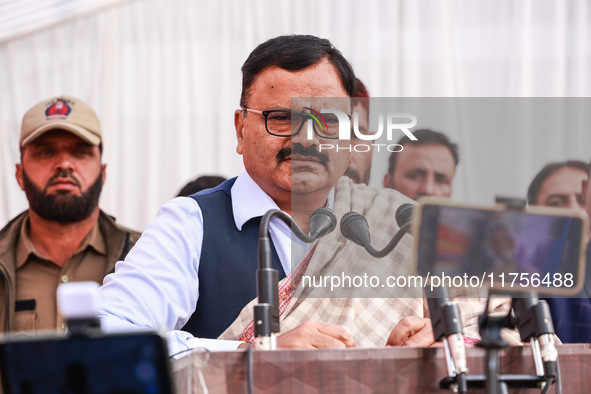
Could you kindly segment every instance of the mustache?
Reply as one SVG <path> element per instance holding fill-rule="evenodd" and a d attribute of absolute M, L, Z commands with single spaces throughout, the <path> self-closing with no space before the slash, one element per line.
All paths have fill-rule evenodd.
<path fill-rule="evenodd" d="M 296 155 L 304 157 L 311 157 L 317 159 L 322 165 L 326 165 L 330 161 L 329 156 L 325 153 L 320 151 L 316 145 L 306 146 L 299 144 L 293 144 L 289 147 L 285 147 L 279 150 L 276 156 L 278 162 L 280 162 L 292 155 Z"/>
<path fill-rule="evenodd" d="M 72 175 L 72 171 L 71 170 L 67 170 L 63 169 L 65 170 L 61 170 L 49 179 L 45 188 L 46 189 L 59 178 L 67 178 L 71 180 L 75 183 L 75 185 L 79 187 L 80 188 L 81 186 L 78 180 Z"/>

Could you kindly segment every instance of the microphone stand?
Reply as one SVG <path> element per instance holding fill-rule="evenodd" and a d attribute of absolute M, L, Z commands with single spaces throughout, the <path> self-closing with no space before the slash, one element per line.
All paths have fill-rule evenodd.
<path fill-rule="evenodd" d="M 556 381 L 558 385 L 558 353 L 555 344 L 554 329 L 550 310 L 547 302 L 543 300 L 538 300 L 536 292 L 529 292 L 526 297 L 512 298 L 512 306 L 515 313 L 517 326 L 519 330 L 522 341 L 530 341 L 532 349 L 532 355 L 537 375 L 545 377 L 547 381 L 540 386 L 542 387 L 547 383 L 549 385 Z"/>
<path fill-rule="evenodd" d="M 377 250 L 371 245 L 370 240 L 367 219 L 357 212 L 350 212 L 342 216 L 341 223 L 341 231 L 346 238 L 364 247 L 371 256 L 378 258 L 382 258 L 389 254 L 398 244 L 406 233 L 408 233 L 411 227 L 411 223 L 409 222 L 401 225 L 398 231 L 387 245 L 381 250 Z M 367 229 L 366 235 L 360 237 L 356 232 L 347 230 L 351 226 L 359 226 Z"/>
<path fill-rule="evenodd" d="M 518 374 L 499 374 L 500 364 L 499 351 L 509 346 L 501 337 L 502 328 L 515 328 L 516 321 L 520 319 L 512 316 L 510 311 L 506 316 L 489 316 L 488 311 L 488 300 L 485 312 L 479 318 L 480 333 L 482 340 L 476 346 L 486 349 L 485 367 L 486 375 L 466 375 L 465 379 L 468 388 L 486 389 L 486 394 L 506 394 L 510 388 L 540 388 L 542 394 L 547 393 L 553 383 L 558 381 L 558 370 L 557 353 L 554 343 L 553 335 L 540 334 L 537 338 L 531 337 L 532 353 L 536 367 L 536 375 Z M 457 382 L 456 378 L 451 375 L 440 381 L 440 387 L 446 389 L 453 389 Z M 527 314 L 536 315 L 539 309 L 547 309 L 547 305 L 540 307 L 536 307 L 529 298 L 521 299 L 526 305 L 530 304 L 534 307 L 526 308 Z M 527 317 L 520 328 L 520 333 L 524 341 L 531 338 L 526 337 L 527 331 L 523 327 L 533 321 Z M 514 305 L 515 314 L 519 316 L 523 314 L 522 310 Z M 538 340 L 543 343 L 544 350 L 540 351 L 538 346 Z M 534 320 L 540 321 L 546 319 L 539 314 Z M 529 335 L 534 332 L 539 334 L 543 329 L 534 329 Z M 557 393 L 561 392 L 560 385 L 557 385 Z"/>
<path fill-rule="evenodd" d="M 488 300 L 486 309 L 479 319 L 480 332 L 482 339 L 478 346 L 486 349 L 485 375 L 468 376 L 468 387 L 477 388 L 486 388 L 487 394 L 507 393 L 509 388 L 541 388 L 541 393 L 546 393 L 554 382 L 558 382 L 558 355 L 554 343 L 553 328 L 550 315 L 549 308 L 545 301 L 538 301 L 534 294 L 525 297 L 513 298 L 512 307 L 516 317 L 511 316 L 510 311 L 506 316 L 496 317 L 488 315 Z M 516 324 L 520 332 L 522 342 L 529 340 L 532 346 L 532 353 L 537 375 L 515 374 L 499 375 L 499 350 L 508 346 L 501 336 L 502 328 L 515 328 Z M 540 342 L 544 350 L 540 351 Z M 560 394 L 560 385 L 556 390 Z M 506 294 L 501 291 L 497 294 Z"/>
<path fill-rule="evenodd" d="M 542 393 L 546 393 L 554 382 L 558 382 L 557 393 L 561 392 L 559 381 L 558 354 L 554 341 L 554 331 L 549 307 L 545 301 L 538 301 L 537 294 L 531 292 L 519 297 L 513 292 L 512 307 L 515 317 L 511 316 L 511 311 L 505 317 L 493 317 L 488 314 L 490 297 L 495 293 L 507 295 L 507 292 L 491 290 L 489 294 L 485 311 L 479 318 L 480 333 L 482 340 L 477 346 L 485 348 L 487 354 L 485 368 L 487 372 L 486 376 L 478 376 L 468 377 L 469 387 L 482 387 L 481 384 L 485 382 L 487 394 L 507 393 L 509 387 L 542 388 Z M 537 375 L 499 375 L 499 350 L 508 346 L 501 336 L 502 327 L 515 328 L 516 324 L 519 330 L 522 341 L 530 340 L 532 347 L 532 354 Z M 525 201 L 520 199 L 510 199 L 497 197 L 495 202 L 503 204 L 509 209 L 520 210 L 525 207 Z"/>
<path fill-rule="evenodd" d="M 336 218 L 329 208 L 318 208 L 310 215 L 310 235 L 304 234 L 295 221 L 286 213 L 278 209 L 270 210 L 262 217 L 259 229 L 258 256 L 259 267 L 257 271 L 257 287 L 258 303 L 254 308 L 254 324 L 255 348 L 274 351 L 277 347 L 277 334 L 280 330 L 278 283 L 278 271 L 272 267 L 271 258 L 271 241 L 269 235 L 269 225 L 272 218 L 277 217 L 290 226 L 292 233 L 306 243 L 311 243 L 322 236 L 332 231 L 336 226 Z"/>

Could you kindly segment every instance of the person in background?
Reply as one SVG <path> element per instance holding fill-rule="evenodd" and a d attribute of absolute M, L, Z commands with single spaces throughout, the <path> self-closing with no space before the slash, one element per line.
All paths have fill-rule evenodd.
<path fill-rule="evenodd" d="M 586 211 L 587 215 L 591 214 L 591 186 L 589 182 L 590 163 L 577 160 L 568 160 L 568 161 L 549 163 L 535 176 L 528 188 L 527 199 L 529 204 L 553 207 L 560 207 Z M 587 244 L 585 286 L 579 295 L 574 298 L 568 298 L 558 297 L 545 299 L 549 305 L 556 334 L 563 343 L 591 343 L 591 291 L 590 278 L 591 249 Z"/>
<path fill-rule="evenodd" d="M 8 223 L 0 232 L 0 330 L 4 332 L 49 329 L 65 330 L 66 326 L 56 307 L 56 291 L 58 284 L 74 281 L 94 281 L 102 285 L 104 276 L 114 270 L 115 262 L 124 258 L 141 234 L 117 224 L 114 218 L 99 209 L 99 199 L 106 175 L 106 164 L 101 163 L 103 146 L 100 123 L 93 109 L 81 100 L 71 97 L 61 96 L 44 100 L 33 107 L 23 117 L 20 138 L 21 163 L 16 165 L 16 180 L 29 201 L 29 208 Z"/>
<path fill-rule="evenodd" d="M 536 205 L 554 207 L 562 207 L 583 210 L 585 209 L 585 204 L 583 196 L 582 182 L 588 180 L 589 167 L 588 163 L 578 160 L 570 160 L 566 161 L 549 163 L 542 168 L 533 179 L 528 188 L 527 195 L 527 200 L 530 205 Z"/>
<path fill-rule="evenodd" d="M 354 183 L 358 184 L 362 183 L 367 185 L 370 179 L 372 155 L 372 145 L 358 138 L 352 132 L 351 139 L 351 157 L 349 165 L 345 173 Z M 353 101 L 353 114 L 358 113 L 358 130 L 364 134 L 369 134 L 369 94 L 363 82 L 358 78 L 355 79 L 355 91 Z"/>
<path fill-rule="evenodd" d="M 450 141 L 445 134 L 428 129 L 419 129 L 413 133 L 418 141 L 412 141 L 406 136 L 402 137 L 397 144 L 402 145 L 403 149 L 398 152 L 393 152 L 390 157 L 388 173 L 383 177 L 383 187 L 394 189 L 415 200 L 422 196 L 451 197 L 453 179 L 459 160 L 458 146 Z"/>
<path fill-rule="evenodd" d="M 177 195 L 177 197 L 184 196 L 186 197 L 206 189 L 213 188 L 217 186 L 227 179 L 221 176 L 200 176 L 194 180 L 190 181 L 181 189 Z"/>

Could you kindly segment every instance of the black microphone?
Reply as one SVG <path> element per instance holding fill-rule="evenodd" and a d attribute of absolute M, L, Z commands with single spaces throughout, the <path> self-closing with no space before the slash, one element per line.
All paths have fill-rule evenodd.
<path fill-rule="evenodd" d="M 317 209 L 311 214 L 310 219 L 310 225 L 309 236 L 311 240 L 306 243 L 310 243 L 319 238 L 333 231 L 336 227 L 337 219 L 331 209 L 323 207 Z M 305 242 L 307 240 L 301 239 Z"/>
<path fill-rule="evenodd" d="M 342 217 L 340 226 L 342 234 L 346 238 L 367 249 L 368 246 L 371 247 L 370 240 L 369 226 L 365 217 L 358 213 L 353 211 L 347 213 Z"/>
<path fill-rule="evenodd" d="M 384 257 L 392 251 L 398 244 L 405 234 L 409 231 L 411 223 L 410 222 L 413 204 L 408 203 L 400 206 L 396 211 L 395 218 L 400 228 L 386 247 L 380 251 L 377 250 L 371 245 L 370 238 L 369 226 L 365 217 L 359 213 L 355 212 L 346 213 L 341 220 L 341 231 L 344 237 L 363 247 L 374 257 L 380 258 Z"/>
<path fill-rule="evenodd" d="M 407 203 L 400 205 L 395 214 L 396 221 L 399 227 L 404 227 L 402 226 L 406 224 L 411 222 L 412 217 L 412 211 L 414 207 L 414 204 L 408 203 Z"/>
<path fill-rule="evenodd" d="M 430 289 L 428 286 L 426 289 L 428 305 L 435 341 L 443 340 L 446 365 L 448 370 L 448 376 L 455 377 L 457 393 L 467 393 L 467 362 L 461 318 L 460 310 L 456 302 L 449 299 L 448 289 L 444 287 L 437 287 Z"/>
<path fill-rule="evenodd" d="M 554 337 L 554 329 L 550 310 L 546 300 L 539 300 L 535 293 L 531 293 L 524 297 L 513 297 L 512 304 L 516 319 L 516 325 L 520 333 L 521 339 L 524 342 L 532 339 L 532 351 L 534 358 L 534 364 L 539 375 L 544 375 L 551 378 L 556 379 L 558 372 L 558 353 Z M 540 359 L 543 365 L 539 365 Z"/>
<path fill-rule="evenodd" d="M 311 243 L 335 229 L 337 220 L 331 209 L 322 207 L 315 210 L 310 216 L 309 235 L 304 234 L 294 220 L 286 213 L 277 209 L 268 211 L 261 220 L 259 231 L 258 257 L 259 267 L 257 271 L 257 286 L 258 304 L 254 308 L 254 331 L 257 348 L 272 350 L 277 348 L 275 333 L 280 332 L 279 317 L 278 271 L 271 266 L 271 241 L 269 235 L 269 225 L 272 218 L 277 217 L 289 225 L 293 233 L 300 239 L 306 243 Z"/>

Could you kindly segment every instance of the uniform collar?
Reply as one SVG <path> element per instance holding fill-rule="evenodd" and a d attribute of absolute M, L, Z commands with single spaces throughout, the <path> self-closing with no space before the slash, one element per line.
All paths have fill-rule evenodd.
<path fill-rule="evenodd" d="M 23 220 L 20 228 L 16 251 L 16 269 L 20 268 L 27 262 L 31 255 L 35 256 L 40 259 L 47 260 L 38 250 L 32 242 L 28 234 L 29 222 L 28 214 L 24 221 Z M 101 233 L 99 225 L 97 221 L 74 254 L 84 250 L 89 247 L 91 247 L 97 252 L 103 255 L 107 254 L 105 239 Z"/>

